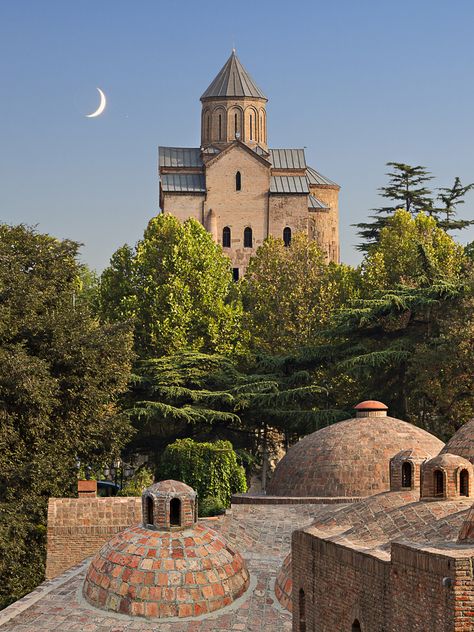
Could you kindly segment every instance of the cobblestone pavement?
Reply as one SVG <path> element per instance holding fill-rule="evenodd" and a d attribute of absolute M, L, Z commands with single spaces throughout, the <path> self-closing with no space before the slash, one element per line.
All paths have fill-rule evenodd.
<path fill-rule="evenodd" d="M 0 622 L 11 614 L 15 615 L 0 626 L 1 632 L 35 632 L 43 630 L 56 630 L 62 632 L 226 632 L 232 631 L 251 632 L 289 632 L 291 628 L 291 615 L 279 605 L 274 593 L 274 582 L 282 561 L 290 549 L 291 535 L 293 530 L 310 524 L 315 517 L 326 513 L 328 506 L 318 505 L 281 505 L 277 506 L 259 505 L 235 505 L 230 514 L 212 522 L 209 526 L 221 532 L 241 553 L 246 560 L 251 576 L 251 586 L 238 601 L 226 608 L 201 618 L 174 620 L 150 620 L 106 613 L 92 608 L 79 596 L 88 563 L 83 564 L 56 579 L 41 585 L 36 591 L 0 613 Z"/>

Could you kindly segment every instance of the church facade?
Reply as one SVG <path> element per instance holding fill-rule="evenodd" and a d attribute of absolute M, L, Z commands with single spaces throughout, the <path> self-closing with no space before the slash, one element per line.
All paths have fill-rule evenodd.
<path fill-rule="evenodd" d="M 201 145 L 197 148 L 159 147 L 160 205 L 162 212 L 171 213 L 183 221 L 191 217 L 201 222 L 223 248 L 231 260 L 235 280 L 244 273 L 251 257 L 268 236 L 280 238 L 288 245 L 294 232 L 304 232 L 317 242 L 326 254 L 328 261 L 339 262 L 338 194 L 341 187 L 306 164 L 304 148 L 272 148 L 268 147 L 267 128 L 266 97 L 246 71 L 233 51 L 226 63 L 201 97 Z"/>

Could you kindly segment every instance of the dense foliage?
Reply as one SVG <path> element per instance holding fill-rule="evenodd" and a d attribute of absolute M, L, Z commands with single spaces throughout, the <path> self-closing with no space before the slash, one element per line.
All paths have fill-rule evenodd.
<path fill-rule="evenodd" d="M 161 479 L 172 479 L 181 481 L 191 486 L 197 493 L 199 499 L 203 501 L 204 508 L 208 497 L 225 507 L 229 507 L 232 493 L 246 492 L 247 486 L 244 468 L 238 462 L 237 456 L 230 441 L 220 440 L 209 442 L 196 442 L 189 438 L 179 439 L 167 446 L 162 455 L 159 471 Z"/>
<path fill-rule="evenodd" d="M 185 349 L 212 352 L 234 352 L 239 345 L 241 335 L 240 324 L 241 306 L 235 292 L 229 260 L 202 225 L 192 218 L 182 223 L 172 215 L 164 214 L 151 219 L 142 238 L 134 249 L 124 245 L 113 255 L 110 266 L 104 271 L 101 278 L 100 301 L 102 317 L 112 322 L 130 318 L 134 324 L 136 353 L 141 357 L 152 357 L 176 352 Z"/>
<path fill-rule="evenodd" d="M 70 495 L 75 492 L 76 458 L 95 464 L 118 453 L 130 434 L 128 419 L 119 413 L 116 402 L 118 394 L 126 388 L 131 356 L 131 336 L 126 325 L 102 325 L 92 317 L 81 290 L 82 267 L 77 263 L 78 243 L 61 241 L 22 226 L 12 227 L 0 225 L 0 591 L 0 605 L 4 605 L 36 586 L 43 577 L 45 546 L 46 506 L 48 497 Z"/>

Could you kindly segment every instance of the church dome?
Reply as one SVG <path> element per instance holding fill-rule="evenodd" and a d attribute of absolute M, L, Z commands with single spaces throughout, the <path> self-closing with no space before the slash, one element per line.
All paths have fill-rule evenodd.
<path fill-rule="evenodd" d="M 182 617 L 197 616 L 214 611 L 228 605 L 245 592 L 249 584 L 249 575 L 243 558 L 219 534 L 204 523 L 196 523 L 196 494 L 192 488 L 177 481 L 163 481 L 146 489 L 142 496 L 143 524 L 131 527 L 118 534 L 105 544 L 91 561 L 83 587 L 83 594 L 87 601 L 95 607 L 124 614 L 148 617 Z"/>
<path fill-rule="evenodd" d="M 398 419 L 387 416 L 387 407 L 380 402 L 370 401 L 359 404 L 356 408 L 356 417 L 351 419 L 339 422 L 308 435 L 290 448 L 288 452 L 278 464 L 267 488 L 267 494 L 279 496 L 348 497 L 367 497 L 390 489 L 390 460 L 402 450 L 415 450 L 431 455 L 437 455 L 443 447 L 443 443 L 434 436 L 420 428 Z"/>
<path fill-rule="evenodd" d="M 456 454 L 470 461 L 474 464 L 474 419 L 472 419 L 461 426 L 461 427 L 446 444 L 442 451 L 444 453 Z"/>

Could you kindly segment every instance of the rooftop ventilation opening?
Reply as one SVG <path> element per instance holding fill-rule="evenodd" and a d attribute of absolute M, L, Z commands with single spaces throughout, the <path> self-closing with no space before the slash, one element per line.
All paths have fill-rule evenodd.
<path fill-rule="evenodd" d="M 181 502 L 179 498 L 173 498 L 170 502 L 170 526 L 181 526 Z"/>

